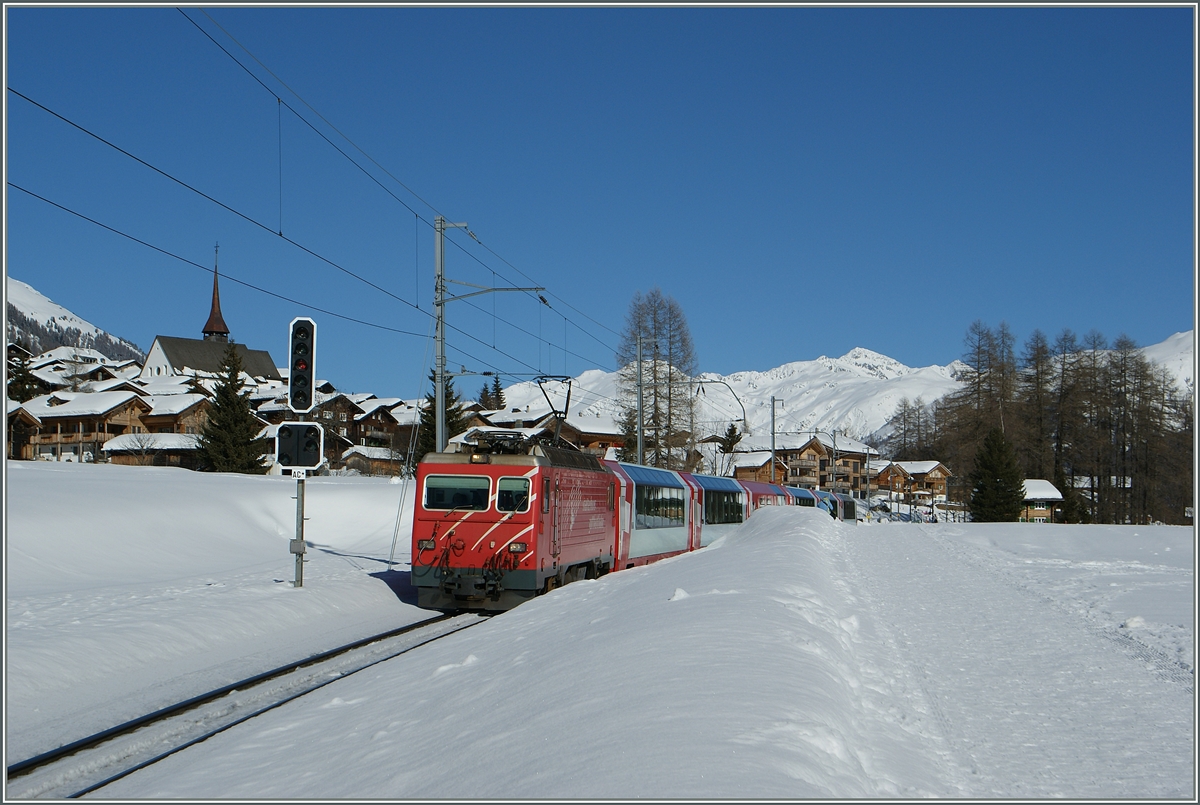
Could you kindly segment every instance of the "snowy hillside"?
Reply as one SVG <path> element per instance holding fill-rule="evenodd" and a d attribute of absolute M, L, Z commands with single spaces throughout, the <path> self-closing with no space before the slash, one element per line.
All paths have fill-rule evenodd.
<path fill-rule="evenodd" d="M 1179 387 L 1189 393 L 1194 392 L 1195 382 L 1194 330 L 1175 334 L 1162 342 L 1142 349 L 1147 359 L 1164 367 L 1175 377 Z"/>
<path fill-rule="evenodd" d="M 24 282 L 6 276 L 6 300 L 8 307 L 7 337 L 9 342 L 26 344 L 35 355 L 60 346 L 93 348 L 113 360 L 133 359 L 143 361 L 146 354 L 131 342 L 111 335 L 52 301 Z"/>

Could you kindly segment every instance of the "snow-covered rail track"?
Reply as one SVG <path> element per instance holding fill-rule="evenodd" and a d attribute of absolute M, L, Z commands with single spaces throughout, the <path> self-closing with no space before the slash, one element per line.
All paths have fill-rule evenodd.
<path fill-rule="evenodd" d="M 51 798 L 56 799 L 80 797 L 223 731 L 342 678 L 489 619 L 476 614 L 443 615 L 370 637 L 278 668 L 170 706 L 51 751 L 6 767 L 6 799 Z"/>

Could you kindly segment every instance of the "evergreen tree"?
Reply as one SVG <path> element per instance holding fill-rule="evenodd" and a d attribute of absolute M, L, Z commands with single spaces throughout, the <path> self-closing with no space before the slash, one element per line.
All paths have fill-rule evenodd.
<path fill-rule="evenodd" d="M 10 369 L 7 386 L 7 397 L 17 402 L 25 402 L 38 395 L 38 384 L 29 367 L 29 359 L 26 354 L 21 353 L 15 364 Z"/>
<path fill-rule="evenodd" d="M 477 400 L 483 410 L 494 410 L 496 409 L 489 386 L 486 382 L 481 388 L 477 398 Z"/>
<path fill-rule="evenodd" d="M 969 477 L 973 488 L 970 507 L 973 520 L 979 522 L 1015 522 L 1019 518 L 1024 498 L 1023 479 L 1014 449 L 999 428 L 993 428 L 986 436 L 975 458 L 975 466 Z"/>
<path fill-rule="evenodd" d="M 267 449 L 267 439 L 255 438 L 262 426 L 253 413 L 249 400 L 249 392 L 243 393 L 242 362 L 234 342 L 230 341 L 224 355 L 221 371 L 215 390 L 215 395 L 208 412 L 207 420 L 198 440 L 198 458 L 202 469 L 220 472 L 232 472 L 262 474 L 267 470 L 261 459 Z"/>
<path fill-rule="evenodd" d="M 507 408 L 506 398 L 502 387 L 499 375 L 497 373 L 493 378 L 490 396 L 492 403 L 493 410 L 499 410 Z"/>
<path fill-rule="evenodd" d="M 637 419 L 636 408 L 625 408 L 620 419 L 620 426 L 624 445 L 617 452 L 618 460 L 629 463 L 637 463 L 638 459 L 637 452 Z"/>
<path fill-rule="evenodd" d="M 427 454 L 436 450 L 436 370 L 430 370 L 431 390 L 425 399 L 420 414 L 419 430 L 415 454 L 418 462 Z M 452 380 L 446 377 L 445 392 L 445 434 L 448 439 L 466 430 L 468 419 L 461 407 L 461 400 L 454 389 Z"/>
<path fill-rule="evenodd" d="M 725 433 L 721 438 L 718 443 L 720 451 L 725 454 L 731 454 L 744 436 L 738 429 L 736 423 L 731 422 L 728 427 Z"/>

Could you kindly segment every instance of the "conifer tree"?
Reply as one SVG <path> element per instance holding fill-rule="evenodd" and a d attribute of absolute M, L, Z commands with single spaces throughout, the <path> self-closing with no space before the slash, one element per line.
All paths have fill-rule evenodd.
<path fill-rule="evenodd" d="M 975 466 L 969 477 L 973 488 L 970 507 L 973 520 L 979 522 L 1015 522 L 1019 518 L 1024 498 L 1023 479 L 1014 449 L 997 427 L 989 431 L 976 455 Z"/>
<path fill-rule="evenodd" d="M 419 431 L 415 454 L 418 462 L 428 453 L 435 451 L 436 431 L 436 370 L 431 370 L 430 379 L 433 387 L 425 399 L 420 414 Z M 461 409 L 462 402 L 453 387 L 452 379 L 447 378 L 445 388 L 445 432 L 448 439 L 466 430 L 468 418 Z"/>
<path fill-rule="evenodd" d="M 263 474 L 267 469 L 261 459 L 267 449 L 267 439 L 255 438 L 262 426 L 251 410 L 248 392 L 243 393 L 242 362 L 234 343 L 230 340 L 224 356 L 219 379 L 215 388 L 215 396 L 208 411 L 207 421 L 198 439 L 198 459 L 202 469 L 220 472 Z"/>
<path fill-rule="evenodd" d="M 485 383 L 480 390 L 477 400 L 483 410 L 494 410 L 497 408 L 494 404 L 492 394 L 489 385 Z"/>
<path fill-rule="evenodd" d="M 637 450 L 637 421 L 636 408 L 626 408 L 622 412 L 619 424 L 621 429 L 623 444 L 617 451 L 618 459 L 623 462 L 632 463 L 637 463 L 638 459 Z"/>
<path fill-rule="evenodd" d="M 490 395 L 493 410 L 499 410 L 507 407 L 507 403 L 498 373 L 493 376 L 493 380 Z"/>
<path fill-rule="evenodd" d="M 29 359 L 27 355 L 22 353 L 10 370 L 8 377 L 7 390 L 7 397 L 17 402 L 25 402 L 37 396 L 38 385 L 29 367 Z"/>

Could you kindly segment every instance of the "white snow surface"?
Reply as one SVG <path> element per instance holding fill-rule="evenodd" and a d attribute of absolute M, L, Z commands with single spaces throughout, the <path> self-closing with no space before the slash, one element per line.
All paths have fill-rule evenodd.
<path fill-rule="evenodd" d="M 1194 798 L 1194 533 L 1184 527 L 1003 524 L 841 524 L 817 510 L 767 506 L 734 533 L 701 551 L 559 589 L 481 625 L 343 679 L 144 769 L 92 795 L 103 799 L 860 798 Z M 407 568 L 411 496 L 405 483 L 366 478 L 310 478 L 306 483 L 308 559 L 302 588 L 291 587 L 295 482 L 288 478 L 195 473 L 174 468 L 6 462 L 6 765 L 181 699 L 355 639 L 428 617 L 414 606 Z M 394 533 L 397 565 L 387 568 Z"/>

